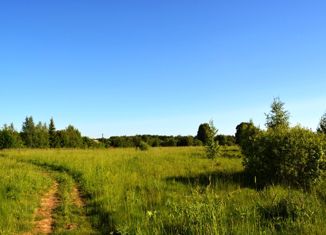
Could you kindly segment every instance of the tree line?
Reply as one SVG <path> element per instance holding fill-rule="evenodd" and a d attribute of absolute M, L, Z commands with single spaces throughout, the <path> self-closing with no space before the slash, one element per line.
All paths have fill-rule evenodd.
<path fill-rule="evenodd" d="M 77 148 L 100 147 L 102 144 L 87 137 L 83 137 L 78 129 L 71 125 L 62 130 L 56 130 L 53 118 L 51 118 L 49 126 L 45 123 L 39 122 L 36 125 L 32 116 L 29 117 L 26 117 L 23 123 L 21 132 L 19 132 L 15 129 L 13 124 L 5 125 L 0 131 L 0 149 L 13 148 Z"/>
<path fill-rule="evenodd" d="M 30 116 L 25 118 L 20 132 L 16 130 L 13 124 L 7 125 L 5 124 L 0 131 L 0 149 L 17 148 L 98 148 L 121 147 L 133 147 L 137 148 L 145 144 L 150 147 L 170 147 L 193 146 L 199 146 L 206 145 L 209 128 L 208 123 L 202 124 L 200 125 L 196 136 L 182 136 L 146 135 L 124 136 L 113 136 L 109 138 L 104 138 L 92 139 L 82 135 L 80 131 L 72 125 L 68 125 L 64 130 L 56 130 L 55 124 L 53 118 L 50 119 L 49 125 L 41 122 L 35 123 L 33 117 Z M 221 145 L 235 145 L 235 137 L 230 135 L 217 135 L 213 138 Z"/>
<path fill-rule="evenodd" d="M 189 136 L 176 136 L 154 135 L 146 135 L 124 136 L 113 136 L 107 139 L 103 138 L 97 139 L 97 140 L 105 145 L 105 147 L 139 147 L 140 143 L 145 143 L 151 147 L 176 147 L 197 146 L 201 146 L 206 145 L 207 141 L 206 135 L 208 135 L 208 130 L 207 128 L 206 133 L 202 134 L 198 134 L 195 136 L 187 135 Z M 231 135 L 215 135 L 215 140 L 219 142 L 220 145 L 229 145 L 227 146 L 235 145 L 235 137 Z M 200 124 L 205 126 L 206 124 Z"/>
<path fill-rule="evenodd" d="M 20 132 L 15 129 L 13 124 L 7 125 L 5 124 L 0 131 L 0 149 L 13 148 L 98 148 L 121 147 L 139 147 L 145 145 L 153 147 L 167 147 L 190 146 L 207 146 L 212 141 L 211 134 L 212 131 L 209 123 L 203 123 L 199 125 L 197 135 L 179 136 L 149 135 L 121 136 L 113 136 L 109 138 L 104 138 L 92 139 L 86 136 L 82 136 L 80 131 L 72 125 L 68 125 L 64 130 L 56 130 L 55 124 L 53 118 L 50 119 L 49 125 L 41 122 L 35 123 L 32 116 L 25 118 Z M 252 121 L 248 122 L 243 122 L 237 125 L 235 135 L 225 135 L 214 133 L 213 139 L 220 145 L 225 146 L 239 145 L 244 147 L 250 146 L 248 142 L 256 134 L 260 132 L 260 129 L 254 125 Z M 272 113 L 279 113 L 275 116 L 267 116 L 268 127 L 280 126 L 287 122 L 288 117 L 286 112 L 280 116 L 283 106 L 282 101 L 274 102 Z M 326 112 L 322 117 L 316 132 L 326 134 Z"/>

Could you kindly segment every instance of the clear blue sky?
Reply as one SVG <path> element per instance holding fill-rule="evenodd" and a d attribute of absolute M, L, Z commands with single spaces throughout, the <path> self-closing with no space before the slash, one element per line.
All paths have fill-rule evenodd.
<path fill-rule="evenodd" d="M 326 110 L 326 1 L 276 0 L 272 1 L 214 0 L 210 1 L 178 0 L 115 0 L 109 1 L 89 0 L 25 1 L 11 0 L 0 2 L 0 124 L 13 122 L 19 130 L 26 115 L 32 115 L 35 121 L 47 121 L 53 117 L 59 130 L 72 123 L 86 135 L 94 137 L 117 135 L 148 134 L 195 135 L 199 124 L 213 119 L 220 133 L 233 134 L 238 123 L 252 119 L 257 125 L 264 126 L 265 116 L 274 97 L 279 96 L 290 112 L 292 125 L 299 123 L 315 130 L 321 116 Z"/>

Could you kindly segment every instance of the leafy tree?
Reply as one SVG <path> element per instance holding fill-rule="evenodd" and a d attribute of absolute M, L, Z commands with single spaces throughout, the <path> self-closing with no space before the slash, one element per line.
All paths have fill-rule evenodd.
<path fill-rule="evenodd" d="M 299 127 L 293 128 L 281 128 L 276 130 L 270 129 L 260 132 L 251 142 L 251 148 L 247 148 L 244 158 L 244 166 L 247 173 L 256 179 L 257 186 L 264 186 L 273 183 L 283 183 L 301 187 L 308 188 L 318 181 L 321 176 L 322 165 L 324 160 L 325 151 L 323 148 L 323 141 L 322 136 L 318 135 L 310 130 Z"/>
<path fill-rule="evenodd" d="M 217 134 L 218 131 L 214 125 L 213 121 L 210 121 L 209 124 L 210 131 L 208 132 L 208 136 L 206 146 L 206 154 L 208 158 L 213 159 L 218 156 L 219 152 L 219 146 L 218 141 L 215 140 L 215 138 Z"/>
<path fill-rule="evenodd" d="M 69 125 L 66 129 L 60 132 L 62 147 L 71 148 L 79 148 L 83 146 L 83 140 L 81 134 L 78 129 L 77 129 L 71 125 Z"/>
<path fill-rule="evenodd" d="M 19 148 L 23 146 L 23 144 L 20 135 L 14 128 L 13 124 L 12 124 L 8 126 L 6 124 L 0 132 L 0 149 L 13 148 Z"/>
<path fill-rule="evenodd" d="M 239 124 L 236 128 L 235 140 L 236 144 L 240 145 L 240 146 L 244 152 L 246 149 L 246 148 L 250 147 L 251 140 L 253 140 L 256 135 L 260 132 L 259 128 L 256 127 L 252 121 L 251 119 L 250 122 L 243 122 Z"/>
<path fill-rule="evenodd" d="M 32 116 L 28 117 L 26 117 L 22 127 L 22 131 L 21 136 L 25 146 L 27 147 L 31 147 L 31 148 L 35 147 L 35 125 Z"/>
<path fill-rule="evenodd" d="M 204 146 L 205 145 L 208 143 L 208 139 L 211 134 L 211 131 L 209 123 L 202 123 L 204 124 L 200 124 L 200 126 L 199 126 L 196 138 L 197 139 L 203 142 Z"/>
<path fill-rule="evenodd" d="M 266 127 L 270 129 L 284 128 L 288 128 L 289 126 L 289 112 L 284 109 L 284 103 L 278 98 L 274 98 L 274 100 L 272 104 L 271 105 L 271 109 L 270 113 L 266 114 Z"/>
<path fill-rule="evenodd" d="M 320 133 L 326 134 L 326 112 L 321 118 L 319 125 L 317 129 L 317 132 Z"/>
<path fill-rule="evenodd" d="M 46 124 L 44 122 L 44 124 L 40 122 L 35 126 L 35 131 L 33 147 L 40 148 L 48 148 L 49 146 L 49 132 Z"/>
<path fill-rule="evenodd" d="M 26 147 L 35 148 L 46 148 L 49 146 L 49 142 L 48 131 L 46 124 L 42 124 L 40 121 L 37 125 L 35 125 L 32 117 L 30 116 L 31 117 L 26 117 L 26 118 L 23 124 L 21 136 L 24 143 Z"/>

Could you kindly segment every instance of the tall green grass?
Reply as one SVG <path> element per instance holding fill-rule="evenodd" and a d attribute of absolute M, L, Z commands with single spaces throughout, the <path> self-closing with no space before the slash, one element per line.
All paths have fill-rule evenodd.
<path fill-rule="evenodd" d="M 38 207 L 40 199 L 44 192 L 49 188 L 52 183 L 51 179 L 44 174 L 40 169 L 32 165 L 15 161 L 17 160 L 0 157 L 0 234 L 16 234 L 29 231 L 33 229 L 33 215 L 36 208 Z"/>
<path fill-rule="evenodd" d="M 263 189 L 256 189 L 253 179 L 248 179 L 243 172 L 242 161 L 240 157 L 222 157 L 215 160 L 206 159 L 203 148 L 195 147 L 188 148 L 152 148 L 147 151 L 138 151 L 134 149 L 84 150 L 11 150 L 3 153 L 7 158 L 49 168 L 53 170 L 66 172 L 75 179 L 82 189 L 87 201 L 87 213 L 91 218 L 94 226 L 104 233 L 139 234 L 272 234 L 276 233 L 295 234 L 326 234 L 326 223 L 325 190 L 321 185 L 309 192 L 305 192 L 280 186 L 273 186 Z M 236 150 L 225 149 L 224 152 L 236 152 Z M 239 152 L 231 155 L 241 156 Z"/>

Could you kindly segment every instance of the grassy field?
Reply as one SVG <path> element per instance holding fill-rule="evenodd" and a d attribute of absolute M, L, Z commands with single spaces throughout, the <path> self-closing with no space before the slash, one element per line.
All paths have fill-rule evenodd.
<path fill-rule="evenodd" d="M 326 234 L 326 185 L 324 181 L 308 192 L 276 185 L 263 189 L 256 189 L 254 179 L 248 179 L 243 172 L 240 155 L 237 148 L 227 148 L 223 150 L 223 156 L 215 160 L 206 159 L 202 147 L 190 147 L 186 148 L 153 148 L 147 151 L 138 151 L 133 149 L 85 150 L 10 150 L 1 152 L 0 163 L 0 234 L 12 234 L 33 231 L 33 213 L 38 206 L 41 195 L 49 189 L 54 180 L 59 182 L 59 196 L 61 204 L 55 211 L 54 233 L 59 234 L 196 234 Z M 81 209 L 76 208 L 71 201 L 71 192 L 74 185 L 81 191 L 86 205 Z M 67 230 L 67 223 L 77 225 L 75 229 Z"/>

